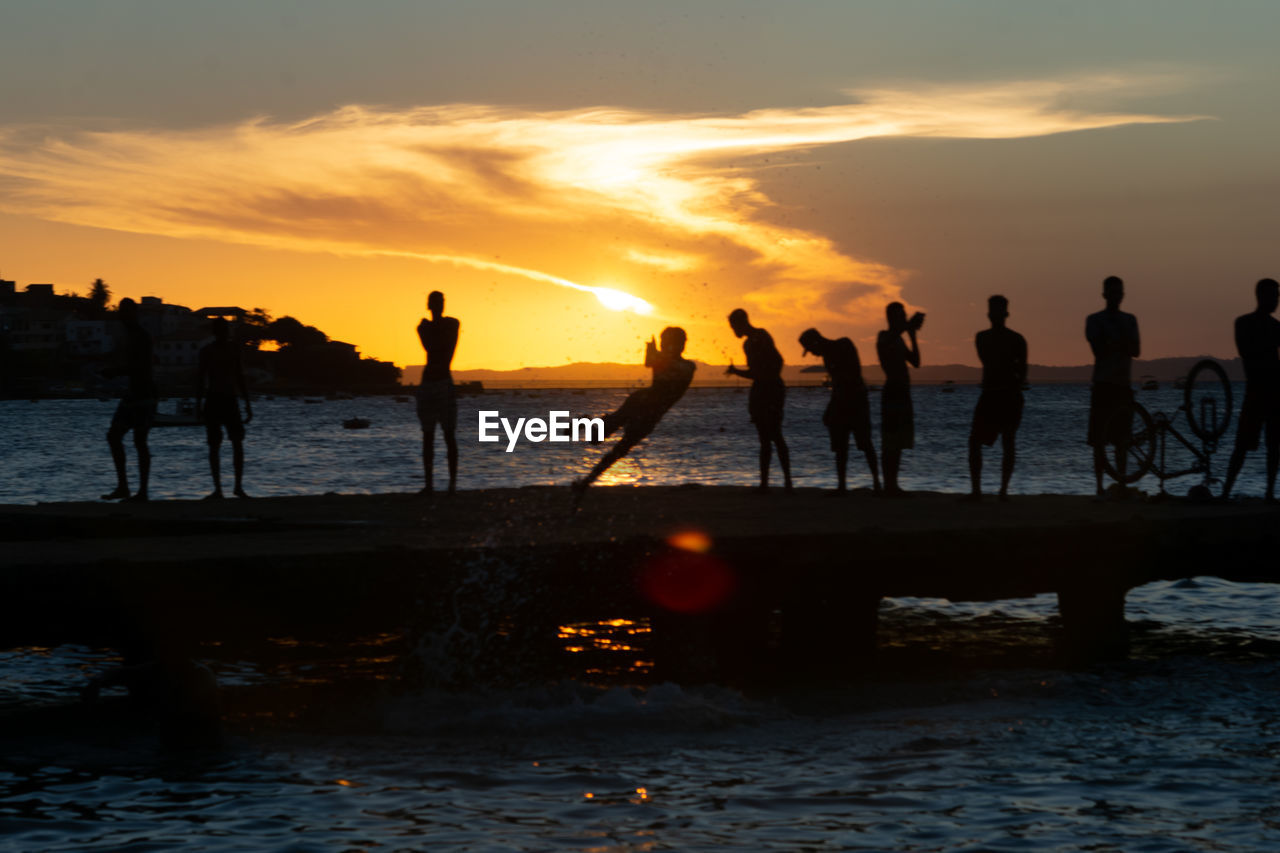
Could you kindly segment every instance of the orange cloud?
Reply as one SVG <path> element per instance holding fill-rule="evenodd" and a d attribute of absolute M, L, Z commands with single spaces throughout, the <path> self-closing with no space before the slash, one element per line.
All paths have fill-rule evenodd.
<path fill-rule="evenodd" d="M 820 108 L 759 110 L 733 116 L 669 115 L 617 108 L 534 112 L 503 107 L 459 104 L 394 111 L 355 106 L 287 125 L 259 118 L 234 125 L 187 130 L 112 130 L 0 129 L 0 177 L 8 178 L 0 209 L 60 222 L 182 238 L 202 238 L 305 251 L 418 258 L 425 262 L 454 264 L 595 293 L 606 308 L 635 310 L 677 320 L 680 289 L 709 280 L 761 318 L 805 316 L 807 323 L 833 319 L 855 324 L 877 322 L 885 300 L 899 298 L 904 271 L 843 253 L 823 235 L 767 222 L 772 204 L 750 172 L 730 164 L 734 158 L 890 136 L 1016 138 L 1133 124 L 1194 120 L 1087 108 L 1081 104 L 1148 88 L 1152 78 L 1112 75 L 979 86 L 852 91 L 853 102 Z"/>

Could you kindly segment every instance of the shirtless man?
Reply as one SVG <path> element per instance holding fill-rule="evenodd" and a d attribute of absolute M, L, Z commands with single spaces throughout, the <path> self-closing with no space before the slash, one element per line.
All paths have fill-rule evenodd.
<path fill-rule="evenodd" d="M 124 364 L 102 372 L 107 378 L 127 374 L 128 386 L 115 412 L 106 438 L 109 445 L 117 476 L 117 486 L 114 491 L 102 496 L 103 500 L 147 501 L 151 457 L 148 444 L 148 434 L 155 417 L 157 393 L 152 370 L 152 343 L 150 335 L 139 323 L 137 303 L 126 297 L 119 302 L 118 316 L 124 327 L 125 336 L 120 348 Z M 129 430 L 133 431 L 139 471 L 139 489 L 131 497 L 127 481 L 126 460 L 123 438 Z"/>
<path fill-rule="evenodd" d="M 1104 310 L 1088 315 L 1086 322 L 1086 336 L 1095 358 L 1092 381 L 1087 442 L 1092 445 L 1097 496 L 1104 497 L 1103 477 L 1106 446 L 1111 443 L 1117 447 L 1115 457 L 1119 475 L 1124 476 L 1131 425 L 1116 412 L 1123 412 L 1133 401 L 1131 382 L 1131 362 L 1140 355 L 1140 341 L 1137 321 L 1134 315 L 1119 310 L 1125 295 L 1123 280 L 1111 275 L 1103 281 Z"/>
<path fill-rule="evenodd" d="M 877 353 L 885 378 L 882 390 L 881 407 L 883 460 L 885 495 L 889 497 L 903 497 L 906 493 L 899 487 L 898 478 L 902 450 L 914 448 L 914 418 L 910 387 L 909 365 L 919 368 L 921 362 L 917 333 L 924 320 L 923 313 L 918 313 L 908 320 L 903 303 L 893 302 L 886 306 L 887 329 L 879 332 L 877 339 Z M 909 345 L 901 339 L 904 332 L 909 338 Z"/>
<path fill-rule="evenodd" d="M 423 458 L 425 485 L 419 494 L 428 495 L 433 492 L 434 433 L 436 424 L 440 425 L 446 446 L 449 474 L 448 493 L 452 494 L 456 491 L 457 463 L 456 422 L 457 418 L 456 399 L 450 368 L 459 337 L 460 323 L 456 318 L 444 316 L 444 294 L 433 290 L 427 297 L 427 307 L 431 317 L 422 319 L 418 325 L 417 332 L 427 358 L 417 393 L 417 413 L 423 433 Z"/>
<path fill-rule="evenodd" d="M 735 335 L 744 339 L 743 347 L 747 363 L 746 369 L 735 367 L 731 362 L 725 374 L 735 375 L 752 380 L 748 402 L 749 415 L 756 428 L 760 444 L 759 458 L 760 474 L 759 491 L 767 490 L 772 448 L 776 446 L 778 458 L 784 474 L 784 487 L 789 492 L 792 488 L 788 449 L 782 434 L 782 423 L 786 389 L 781 376 L 783 360 L 770 335 L 765 329 L 751 326 L 747 313 L 739 307 L 729 314 L 728 321 Z"/>
<path fill-rule="evenodd" d="M 645 366 L 652 370 L 651 386 L 632 392 L 617 410 L 604 417 L 604 433 L 607 438 L 619 428 L 623 428 L 623 437 L 596 465 L 587 476 L 573 484 L 575 498 L 580 499 L 588 486 L 631 449 L 651 433 L 665 413 L 682 397 L 691 382 L 697 365 L 683 356 L 687 338 L 683 328 L 668 327 L 660 334 L 660 346 L 651 338 L 646 347 Z"/>
<path fill-rule="evenodd" d="M 974 411 L 968 446 L 971 487 L 970 500 L 981 500 L 982 445 L 992 446 L 997 436 L 1001 437 L 1003 451 L 999 500 L 1008 501 L 1008 489 L 1016 458 L 1016 432 L 1020 425 L 1024 402 L 1021 388 L 1026 378 L 1028 352 L 1025 337 L 1007 328 L 1008 301 L 1003 295 L 992 295 L 988 301 L 988 317 L 992 325 L 975 336 L 975 347 L 983 367 L 982 390 Z"/>
<path fill-rule="evenodd" d="M 1235 322 L 1235 341 L 1246 374 L 1246 388 L 1238 425 L 1235 445 L 1229 463 L 1222 498 L 1227 499 L 1242 467 L 1246 453 L 1257 448 L 1265 430 L 1266 464 L 1266 501 L 1273 504 L 1276 500 L 1274 490 L 1280 456 L 1280 323 L 1272 315 L 1280 304 L 1280 285 L 1274 279 L 1262 279 L 1254 286 L 1257 306 L 1254 312 L 1240 316 Z"/>
<path fill-rule="evenodd" d="M 221 499 L 223 495 L 221 482 L 220 451 L 224 428 L 233 448 L 234 493 L 237 497 L 247 498 L 243 485 L 245 425 L 252 420 L 252 409 L 243 373 L 238 347 L 230 341 L 228 322 L 223 318 L 215 318 L 210 325 L 215 340 L 202 348 L 199 354 L 196 388 L 196 411 L 201 414 L 205 422 L 214 490 L 206 499 Z M 241 420 L 237 396 L 244 399 L 245 417 Z"/>
<path fill-rule="evenodd" d="M 873 490 L 878 494 L 881 490 L 879 468 L 872 436 L 868 392 L 862 378 L 860 359 L 856 347 L 849 338 L 827 339 L 812 327 L 801 334 L 799 340 L 805 353 L 812 353 L 821 357 L 831 382 L 831 396 L 822 420 L 829 432 L 831 447 L 835 455 L 838 492 L 845 492 L 850 432 L 854 437 L 857 449 L 863 452 L 873 479 Z"/>

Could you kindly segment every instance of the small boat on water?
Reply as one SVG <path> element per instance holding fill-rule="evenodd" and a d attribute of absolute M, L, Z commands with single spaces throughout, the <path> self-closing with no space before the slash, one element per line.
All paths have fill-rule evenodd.
<path fill-rule="evenodd" d="M 342 423 L 344 428 L 349 429 L 365 429 L 369 428 L 371 422 L 367 419 L 356 417 L 344 419 Z"/>
<path fill-rule="evenodd" d="M 1140 378 L 1140 388 L 1145 391 L 1153 391 L 1159 389 L 1159 384 L 1155 377 L 1151 375 L 1145 375 Z"/>
<path fill-rule="evenodd" d="M 193 401 L 188 399 L 181 399 L 176 402 L 172 412 L 156 412 L 152 422 L 152 427 L 185 426 L 198 426 L 203 425 L 203 421 L 197 412 Z"/>
<path fill-rule="evenodd" d="M 956 389 L 956 384 L 954 380 L 945 380 L 940 387 L 940 391 L 943 393 L 954 393 Z"/>

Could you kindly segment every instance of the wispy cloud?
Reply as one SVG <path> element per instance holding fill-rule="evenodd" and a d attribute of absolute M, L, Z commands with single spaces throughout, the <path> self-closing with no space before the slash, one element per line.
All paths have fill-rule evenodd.
<path fill-rule="evenodd" d="M 62 222 L 142 233 L 249 243 L 296 250 L 418 257 L 428 262 L 460 264 L 594 292 L 612 275 L 660 304 L 660 289 L 645 284 L 655 274 L 687 282 L 716 275 L 734 275 L 745 303 L 763 312 L 822 318 L 877 316 L 885 299 L 898 297 L 903 274 L 893 268 L 844 253 L 824 235 L 770 223 L 766 214 L 773 205 L 751 173 L 729 163 L 746 155 L 816 147 L 879 137 L 1019 138 L 1132 124 L 1189 121 L 1195 116 L 1161 116 L 1104 109 L 1108 99 L 1144 90 L 1152 79 L 1113 75 L 980 86 L 883 89 L 849 92 L 851 102 L 822 108 L 764 109 L 732 116 L 666 115 L 618 108 L 536 112 L 502 107 L 459 104 L 393 111 L 355 105 L 293 124 L 261 119 L 195 130 L 66 131 L 0 128 L 0 208 Z"/>

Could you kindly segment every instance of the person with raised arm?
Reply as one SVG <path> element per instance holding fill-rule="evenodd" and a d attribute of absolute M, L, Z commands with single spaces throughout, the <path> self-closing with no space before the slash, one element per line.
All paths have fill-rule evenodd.
<path fill-rule="evenodd" d="M 908 365 L 919 368 L 921 361 L 917 335 L 924 321 L 924 314 L 919 312 L 908 319 L 903 303 L 893 302 L 886 306 L 887 329 L 879 332 L 877 339 L 877 353 L 885 379 L 881 396 L 881 436 L 885 492 L 886 497 L 902 497 L 907 495 L 898 482 L 902 450 L 914 448 L 914 415 L 911 395 Z M 904 332 L 909 340 L 909 344 L 902 340 Z"/>
<path fill-rule="evenodd" d="M 624 436 L 605 455 L 586 476 L 571 485 L 576 500 L 580 500 L 586 489 L 608 469 L 651 433 L 666 412 L 684 395 L 693 377 L 696 367 L 694 362 L 682 356 L 688 338 L 681 327 L 667 327 L 661 332 L 658 343 L 652 337 L 646 344 L 645 366 L 652 370 L 652 380 L 650 386 L 633 391 L 618 409 L 603 417 L 603 437 L 609 437 L 621 427 Z"/>
<path fill-rule="evenodd" d="M 746 311 L 738 307 L 728 317 L 729 324 L 736 336 L 744 339 L 743 348 L 747 363 L 747 368 L 739 368 L 730 363 L 725 374 L 738 376 L 752 380 L 748 401 L 748 411 L 759 438 L 760 491 L 767 491 L 772 450 L 775 446 L 784 477 L 784 487 L 788 492 L 793 488 L 788 448 L 782 434 L 782 423 L 786 389 L 781 376 L 783 360 L 770 335 L 766 330 L 751 325 Z"/>

